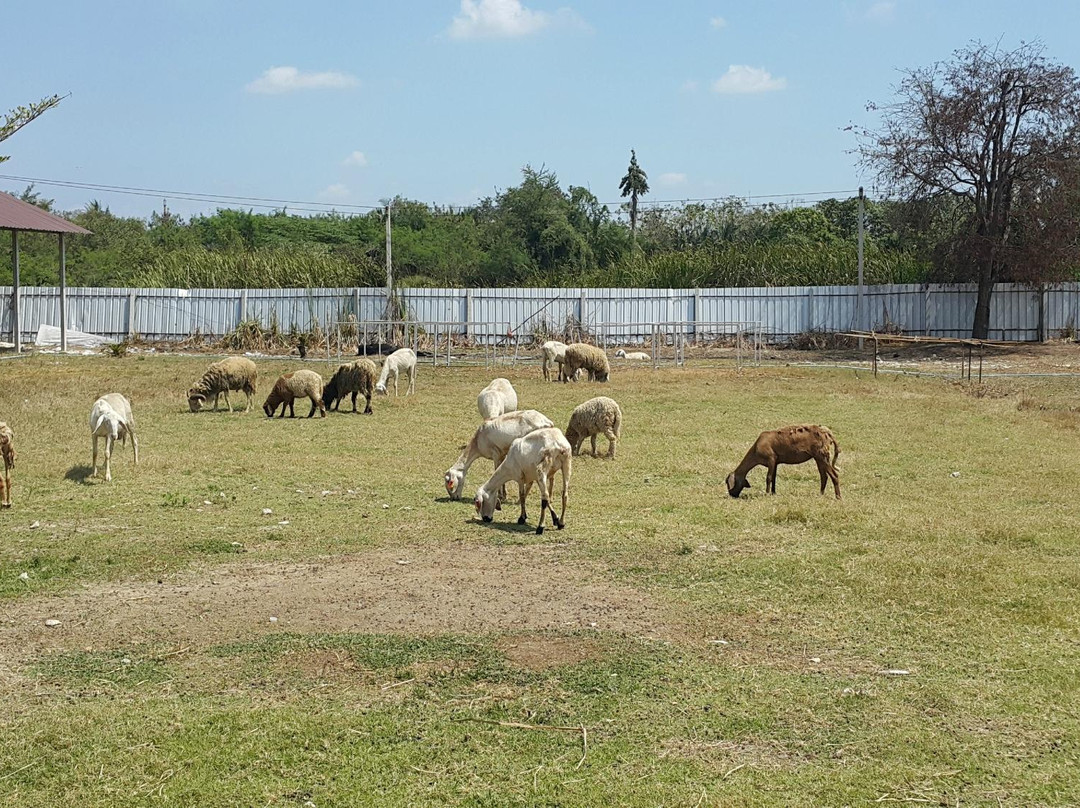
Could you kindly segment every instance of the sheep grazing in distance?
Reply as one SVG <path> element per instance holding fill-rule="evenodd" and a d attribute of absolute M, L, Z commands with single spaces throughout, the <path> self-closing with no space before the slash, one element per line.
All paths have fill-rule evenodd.
<path fill-rule="evenodd" d="M 477 398 L 477 406 L 482 419 L 488 420 L 508 412 L 516 411 L 518 406 L 517 394 L 509 380 L 501 377 L 495 379 L 481 391 Z"/>
<path fill-rule="evenodd" d="M 96 477 L 98 473 L 98 439 L 104 437 L 105 481 L 111 482 L 111 456 L 114 443 L 117 439 L 124 443 L 129 435 L 131 439 L 134 453 L 134 465 L 138 465 L 138 442 L 130 403 L 122 394 L 110 393 L 102 396 L 95 401 L 90 412 L 89 423 L 92 440 L 92 468 L 91 477 Z"/>
<path fill-rule="evenodd" d="M 552 340 L 544 342 L 541 347 L 542 355 L 542 370 L 545 381 L 550 381 L 550 374 L 549 363 L 554 363 L 558 368 L 557 380 L 561 380 L 563 376 L 563 364 L 565 356 L 566 344 L 560 341 Z"/>
<path fill-rule="evenodd" d="M 357 412 L 357 397 L 360 392 L 365 396 L 366 404 L 364 414 L 372 414 L 371 402 L 378 371 L 373 361 L 366 359 L 359 359 L 339 367 L 323 390 L 322 399 L 327 410 L 337 410 L 341 401 L 351 393 L 352 413 Z"/>
<path fill-rule="evenodd" d="M 840 451 L 838 444 L 829 429 L 815 425 L 798 425 L 761 433 L 736 470 L 727 476 L 726 485 L 731 497 L 738 498 L 742 490 L 750 485 L 746 478 L 749 471 L 762 464 L 767 467 L 766 492 L 775 494 L 776 471 L 779 464 L 799 464 L 814 459 L 820 473 L 821 493 L 824 494 L 828 479 L 833 483 L 836 499 L 841 499 L 838 475 L 835 465 Z"/>
<path fill-rule="evenodd" d="M 595 397 L 581 404 L 573 410 L 565 434 L 575 456 L 580 454 L 581 446 L 586 436 L 591 439 L 592 456 L 596 458 L 596 435 L 603 434 L 608 440 L 607 458 L 615 458 L 617 440 L 621 432 L 622 415 L 620 407 L 613 399 L 606 397 Z"/>
<path fill-rule="evenodd" d="M 460 500 L 466 474 L 470 466 L 478 459 L 482 457 L 492 460 L 496 468 L 503 461 L 513 441 L 538 429 L 554 427 L 554 423 L 546 416 L 535 410 L 522 410 L 501 415 L 486 421 L 478 428 L 458 459 L 444 476 L 445 486 L 450 498 L 454 500 Z"/>
<path fill-rule="evenodd" d="M 409 384 L 405 396 L 415 392 L 416 354 L 412 349 L 402 348 L 395 351 L 384 360 L 378 381 L 375 387 L 376 392 L 384 395 L 388 394 L 387 387 L 388 376 L 392 373 L 394 380 L 395 397 L 398 397 L 398 379 L 400 372 L 405 371 L 408 376 Z"/>
<path fill-rule="evenodd" d="M 244 412 L 250 412 L 252 404 L 252 399 L 256 391 L 257 369 L 253 361 L 245 357 L 229 357 L 211 364 L 200 379 L 188 390 L 188 401 L 191 412 L 197 412 L 201 410 L 209 396 L 214 395 L 214 411 L 218 410 L 218 399 L 223 393 L 230 412 L 232 411 L 229 395 L 230 390 L 243 391 L 248 399 Z"/>
<path fill-rule="evenodd" d="M 0 422 L 0 456 L 3 460 L 4 470 L 3 477 L 0 477 L 0 508 L 11 508 L 11 494 L 12 482 L 11 471 L 15 466 L 16 454 L 14 446 L 14 435 L 12 429 L 4 422 Z"/>
<path fill-rule="evenodd" d="M 632 361 L 646 361 L 651 360 L 650 354 L 640 351 L 636 351 L 628 352 L 623 349 L 618 349 L 614 355 L 616 359 L 620 358 Z"/>
<path fill-rule="evenodd" d="M 264 413 L 272 419 L 279 405 L 281 408 L 281 417 L 284 419 L 286 408 L 290 411 L 290 418 L 295 417 L 294 399 L 308 397 L 312 404 L 308 417 L 310 419 L 318 408 L 321 417 L 325 417 L 326 412 L 322 397 L 323 389 L 323 380 L 319 374 L 310 370 L 302 369 L 280 376 L 276 381 L 263 406 Z"/>
<path fill-rule="evenodd" d="M 609 380 L 610 366 L 605 352 L 598 347 L 582 343 L 574 343 L 567 346 L 564 357 L 563 370 L 563 382 L 575 377 L 579 369 L 585 369 L 588 373 L 590 380 L 605 382 Z"/>
<path fill-rule="evenodd" d="M 534 483 L 539 486 L 541 497 L 541 511 L 536 533 L 543 534 L 545 512 L 550 510 L 553 524 L 560 530 L 564 527 L 568 495 L 568 486 L 572 470 L 572 450 L 566 438 L 559 429 L 552 427 L 534 431 L 514 441 L 505 458 L 492 475 L 477 491 L 474 501 L 474 507 L 484 522 L 491 522 L 499 499 L 499 491 L 508 483 L 517 481 L 519 488 L 520 516 L 517 524 L 525 524 L 527 519 L 525 503 L 529 491 Z M 555 474 L 560 471 L 563 479 L 560 517 L 556 517 L 550 501 Z"/>

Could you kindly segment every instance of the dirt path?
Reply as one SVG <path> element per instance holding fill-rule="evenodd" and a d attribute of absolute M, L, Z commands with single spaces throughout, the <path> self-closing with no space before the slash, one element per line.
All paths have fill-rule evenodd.
<path fill-rule="evenodd" d="M 109 650 L 146 642 L 198 648 L 278 632 L 341 632 L 423 634 L 592 628 L 665 639 L 673 635 L 656 604 L 638 590 L 604 581 L 601 568 L 569 560 L 558 547 L 452 546 L 383 550 L 304 563 L 238 564 L 190 572 L 175 582 L 98 584 L 69 595 L 21 599 L 0 606 L 0 668 L 54 649 Z M 45 620 L 60 620 L 60 626 L 46 627 Z"/>

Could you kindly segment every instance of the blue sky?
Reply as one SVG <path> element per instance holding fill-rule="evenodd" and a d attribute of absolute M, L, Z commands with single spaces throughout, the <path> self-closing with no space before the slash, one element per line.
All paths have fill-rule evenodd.
<path fill-rule="evenodd" d="M 227 2 L 204 0 L 100 3 L 6 0 L 2 14 L 5 47 L 0 48 L 0 110 L 55 93 L 71 96 L 0 146 L 12 159 L 0 166 L 0 174 L 107 185 L 348 205 L 374 205 L 394 195 L 443 204 L 467 204 L 519 183 L 524 164 L 553 169 L 563 185 L 587 185 L 603 202 L 614 202 L 633 147 L 649 177 L 653 200 L 803 193 L 853 189 L 861 183 L 845 125 L 872 121 L 864 110 L 867 100 L 887 101 L 902 68 L 926 65 L 977 39 L 1013 47 L 1023 40 L 1042 39 L 1049 58 L 1080 68 L 1080 3 L 979 0 L 865 0 L 780 2 L 561 0 L 424 0 L 337 3 Z M 118 214 L 147 216 L 162 198 L 39 185 L 63 209 L 74 209 L 97 197 Z M 169 209 L 186 214 L 214 210 L 216 204 L 169 197 Z M 0 178 L 0 190 L 22 190 L 26 182 Z"/>

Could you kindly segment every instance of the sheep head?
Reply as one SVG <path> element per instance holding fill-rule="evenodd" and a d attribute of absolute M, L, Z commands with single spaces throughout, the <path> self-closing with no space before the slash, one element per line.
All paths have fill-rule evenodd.
<path fill-rule="evenodd" d="M 192 389 L 188 394 L 188 400 L 189 408 L 192 413 L 199 412 L 204 405 L 206 396 Z"/>
<path fill-rule="evenodd" d="M 733 471 L 726 479 L 726 484 L 729 495 L 733 498 L 738 498 L 744 488 L 748 488 L 752 486 L 745 477 L 740 479 Z"/>
<path fill-rule="evenodd" d="M 497 505 L 498 496 L 498 492 L 487 492 L 482 486 L 478 490 L 474 502 L 474 507 L 484 523 L 489 523 L 493 521 L 493 515 Z"/>
<path fill-rule="evenodd" d="M 461 492 L 464 476 L 460 468 L 452 468 L 445 473 L 444 478 L 445 486 L 449 497 L 453 500 L 461 500 Z"/>

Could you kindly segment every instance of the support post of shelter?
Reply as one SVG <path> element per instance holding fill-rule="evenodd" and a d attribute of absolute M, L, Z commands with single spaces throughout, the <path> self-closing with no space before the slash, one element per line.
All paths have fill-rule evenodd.
<path fill-rule="evenodd" d="M 13 279 L 13 291 L 11 303 L 12 307 L 12 333 L 14 348 L 16 354 L 21 352 L 20 294 L 20 276 L 18 230 L 12 230 Z"/>
<path fill-rule="evenodd" d="M 59 241 L 59 257 L 60 261 L 59 268 L 60 300 L 59 299 L 60 315 L 60 349 L 62 353 L 67 353 L 67 305 L 66 282 L 66 265 L 64 232 L 58 233 Z"/>

